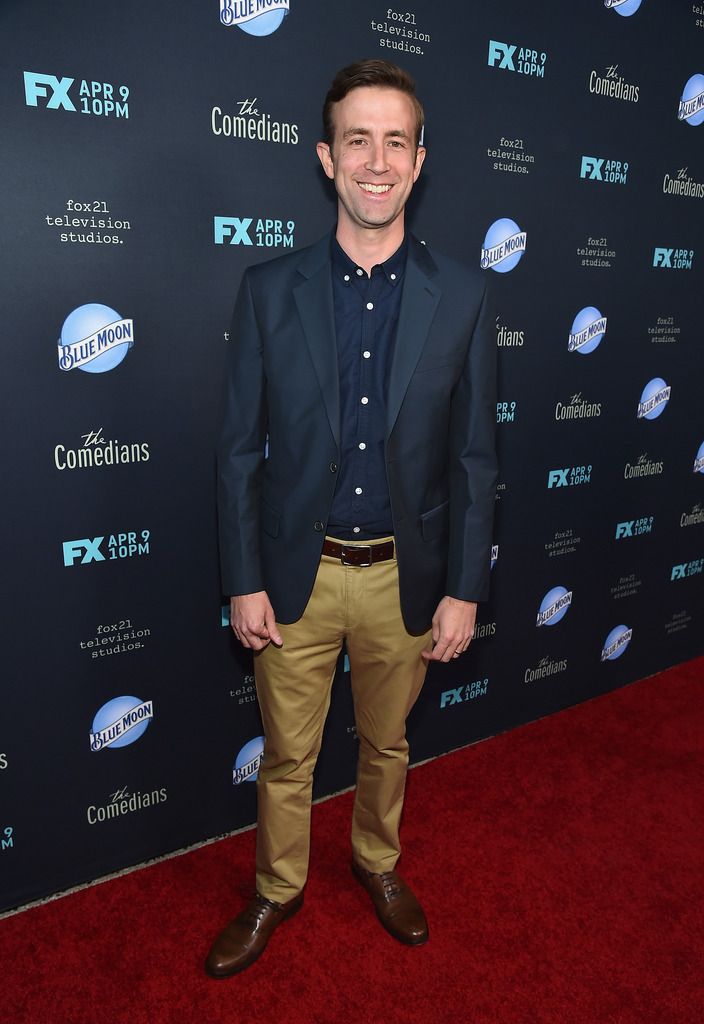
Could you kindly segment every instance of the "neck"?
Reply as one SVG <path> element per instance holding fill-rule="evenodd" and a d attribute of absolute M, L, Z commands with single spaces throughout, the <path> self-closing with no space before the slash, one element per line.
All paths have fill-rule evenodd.
<path fill-rule="evenodd" d="M 356 225 L 351 225 L 339 218 L 336 234 L 336 238 L 341 247 L 349 257 L 369 274 L 373 266 L 383 263 L 401 246 L 404 236 L 404 218 L 400 215 L 392 223 L 379 228 L 361 228 Z"/>

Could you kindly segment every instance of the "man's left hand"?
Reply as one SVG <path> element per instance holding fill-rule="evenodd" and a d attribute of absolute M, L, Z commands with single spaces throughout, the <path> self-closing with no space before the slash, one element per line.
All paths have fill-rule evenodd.
<path fill-rule="evenodd" d="M 468 602 L 446 596 L 440 601 L 432 620 L 432 649 L 421 651 L 426 661 L 437 661 L 448 662 L 466 651 L 471 641 L 475 624 L 477 608 L 477 602 Z"/>

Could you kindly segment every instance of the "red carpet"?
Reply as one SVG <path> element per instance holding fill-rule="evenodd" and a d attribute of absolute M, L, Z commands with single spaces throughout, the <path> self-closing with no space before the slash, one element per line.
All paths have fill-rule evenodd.
<path fill-rule="evenodd" d="M 428 945 L 414 949 L 401 946 L 383 932 L 348 868 L 348 826 L 352 795 L 347 793 L 314 810 L 314 857 L 304 910 L 277 931 L 264 956 L 247 973 L 220 983 L 204 977 L 201 964 L 212 937 L 240 905 L 240 897 L 252 877 L 254 832 L 229 839 L 0 921 L 2 976 L 0 1020 L 8 1024 L 225 1024 L 348 1024 L 446 1024 L 700 1024 L 704 1014 L 702 778 L 704 658 L 414 769 L 410 776 L 404 828 L 403 873 L 424 899 L 432 933 Z"/>

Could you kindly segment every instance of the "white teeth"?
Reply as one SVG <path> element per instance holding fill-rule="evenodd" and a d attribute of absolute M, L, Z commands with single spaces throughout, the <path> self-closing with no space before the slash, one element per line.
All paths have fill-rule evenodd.
<path fill-rule="evenodd" d="M 379 185 L 368 183 L 364 183 L 358 182 L 358 183 L 362 189 L 368 192 L 375 193 L 384 193 L 389 191 L 393 187 L 389 184 Z"/>

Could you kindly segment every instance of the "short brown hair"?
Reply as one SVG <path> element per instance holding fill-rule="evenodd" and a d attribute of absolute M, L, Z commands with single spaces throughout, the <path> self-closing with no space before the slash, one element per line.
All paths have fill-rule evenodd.
<path fill-rule="evenodd" d="M 324 141 L 332 147 L 334 136 L 334 128 L 332 110 L 334 104 L 341 101 L 352 90 L 361 87 L 379 86 L 396 89 L 406 94 L 412 101 L 416 118 L 416 132 L 415 145 L 419 146 L 424 122 L 423 108 L 415 93 L 415 82 L 409 73 L 393 63 L 379 59 L 364 59 L 348 66 L 337 72 L 326 96 L 322 112 Z"/>

